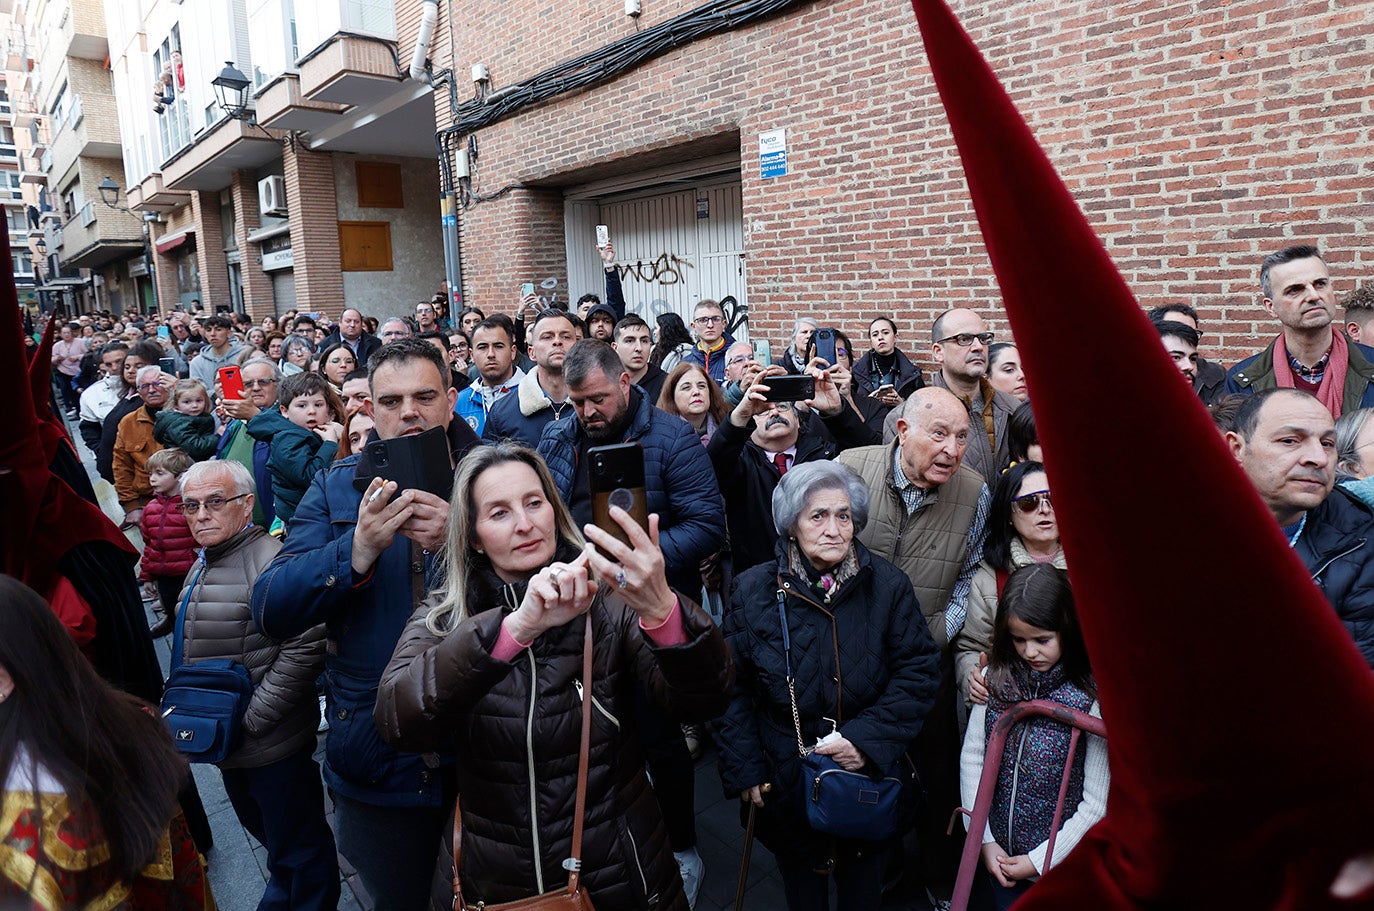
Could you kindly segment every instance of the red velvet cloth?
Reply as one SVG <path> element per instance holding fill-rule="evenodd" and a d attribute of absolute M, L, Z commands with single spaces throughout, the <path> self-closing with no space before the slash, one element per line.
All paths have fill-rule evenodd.
<path fill-rule="evenodd" d="M 1350 908 L 1329 898 L 1326 887 L 1343 861 L 1374 846 L 1374 677 L 1228 450 L 1189 385 L 1181 383 L 1145 315 L 995 76 L 942 0 L 913 0 L 930 66 L 955 137 L 985 242 L 1024 365 L 1079 611 L 1099 687 L 1112 775 L 1106 818 L 1017 904 L 1017 909 Z M 1081 339 L 1097 339 L 1106 355 L 1091 358 L 1092 382 L 1071 366 L 1081 363 Z M 1066 276 L 1083 294 L 1062 293 Z"/>
<path fill-rule="evenodd" d="M 137 553 L 127 539 L 99 508 L 79 496 L 70 486 L 53 475 L 49 468 L 59 446 L 72 447 L 64 426 L 50 408 L 51 349 L 55 320 L 49 322 L 42 345 L 31 361 L 24 355 L 23 326 L 13 281 L 11 254 L 6 246 L 0 254 L 0 345 L 10 348 L 9 356 L 0 351 L 0 388 L 21 391 L 9 398 L 6 419 L 0 422 L 0 504 L 5 504 L 0 528 L 0 571 L 15 577 L 40 592 L 55 592 L 58 585 L 57 563 L 76 543 L 106 541 L 131 554 Z"/>

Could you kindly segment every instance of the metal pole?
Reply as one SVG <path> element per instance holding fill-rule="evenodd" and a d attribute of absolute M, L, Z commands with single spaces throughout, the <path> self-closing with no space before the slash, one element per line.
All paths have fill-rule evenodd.
<path fill-rule="evenodd" d="M 462 275 L 456 197 L 452 192 L 446 191 L 441 193 L 441 227 L 442 231 L 450 318 L 455 318 L 463 304 L 462 289 Z"/>

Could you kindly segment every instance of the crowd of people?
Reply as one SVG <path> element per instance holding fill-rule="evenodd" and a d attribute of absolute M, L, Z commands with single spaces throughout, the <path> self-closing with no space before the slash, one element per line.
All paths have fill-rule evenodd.
<path fill-rule="evenodd" d="M 237 818 L 267 849 L 270 878 L 260 908 L 334 908 L 339 896 L 336 850 L 351 862 L 378 909 L 451 908 L 459 879 L 468 904 L 509 902 L 559 888 L 571 868 L 600 909 L 692 907 L 704 876 L 695 823 L 694 762 L 712 742 L 724 792 L 739 799 L 760 841 L 776 858 L 791 911 L 838 907 L 872 910 L 895 888 L 942 906 L 951 895 L 963 838 L 946 832 L 956 807 L 972 808 L 984 762 L 1002 763 L 983 844 L 979 901 L 1003 909 L 1067 854 L 1106 809 L 1107 742 L 1091 735 L 1072 747 L 1065 727 L 1046 718 L 1023 723 L 1001 757 L 985 755 L 994 725 L 1017 703 L 1040 698 L 1101 718 L 1059 532 L 1028 381 L 1013 339 L 998 340 L 982 313 L 955 307 L 934 319 L 928 340 L 903 339 L 892 316 L 869 321 L 865 352 L 823 315 L 799 317 L 772 364 L 729 334 L 724 309 L 712 299 L 694 304 L 690 329 L 672 313 L 650 323 L 627 308 L 608 249 L 606 300 L 589 293 L 567 310 L 524 298 L 505 315 L 468 307 L 450 318 L 441 295 L 403 315 L 293 313 L 279 320 L 176 312 L 135 322 L 85 316 L 64 326 L 51 354 L 57 397 L 119 497 L 124 528 L 141 530 L 145 589 L 186 663 L 226 657 L 244 664 L 255 686 L 238 747 L 219 765 Z M 1228 370 L 1200 356 L 1199 314 L 1184 303 L 1149 311 L 1166 355 L 1210 411 L 1236 458 L 1371 665 L 1374 658 L 1374 460 L 1374 387 L 1374 294 L 1349 293 L 1342 322 L 1330 273 L 1318 249 L 1302 245 L 1267 256 L 1258 276 L 1265 307 L 1280 323 L 1272 345 Z M 18 732 L 23 753 L 0 752 L 10 791 L 52 775 L 72 795 L 71 756 L 26 720 L 41 702 L 0 636 L 0 727 Z M 812 812 L 813 760 L 895 785 L 891 824 L 878 839 L 834 832 Z M 449 497 L 389 480 L 366 444 L 437 430 L 447 442 L 454 482 Z M 635 442 L 644 456 L 644 525 L 615 504 L 598 524 L 590 450 Z M 103 795 L 88 794 L 103 823 L 118 818 Z M 317 726 L 326 733 L 323 769 L 312 759 Z M 334 826 L 325 823 L 322 783 L 333 797 Z"/>

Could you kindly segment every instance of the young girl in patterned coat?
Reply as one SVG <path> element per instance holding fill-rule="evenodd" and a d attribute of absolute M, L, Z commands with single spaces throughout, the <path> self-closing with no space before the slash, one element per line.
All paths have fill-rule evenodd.
<path fill-rule="evenodd" d="M 1060 862 L 1104 813 L 1109 780 L 1105 740 L 1084 734 L 1071 761 L 1069 756 L 1070 728 L 1051 719 L 1039 717 L 1014 727 L 1006 742 L 981 854 L 1000 909 L 1005 909 L 1042 874 L 1065 764 L 1072 763 L 1064 810 L 1051 864 Z M 963 806 L 973 808 L 991 731 L 998 718 L 1018 701 L 1047 700 L 1100 717 L 1095 685 L 1077 621 L 1067 574 L 1049 564 L 1033 563 L 1011 573 L 998 605 L 987 677 L 988 702 L 973 707 L 961 757 L 961 785 Z"/>

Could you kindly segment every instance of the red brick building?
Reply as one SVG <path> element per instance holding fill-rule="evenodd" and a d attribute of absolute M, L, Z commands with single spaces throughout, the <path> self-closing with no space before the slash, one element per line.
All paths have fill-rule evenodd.
<path fill-rule="evenodd" d="M 621 258 L 630 307 L 689 312 L 693 299 L 731 295 L 748 313 L 748 332 L 782 349 L 794 315 L 818 314 L 862 338 L 870 315 L 896 312 L 904 348 L 925 354 L 932 315 L 950 306 L 974 306 L 1006 328 L 958 160 L 923 54 L 914 15 L 905 0 L 776 3 L 773 14 L 714 31 L 692 14 L 699 0 L 644 0 L 642 16 L 628 17 L 622 0 L 456 0 L 442 7 L 432 58 L 454 70 L 459 106 L 451 112 L 447 90 L 436 92 L 439 128 L 451 127 L 450 152 L 475 149 L 461 215 L 464 293 L 477 306 L 510 308 L 523 282 L 555 279 L 559 298 L 598 288 L 594 224 L 609 224 Z M 1261 0 L 1202 5 L 1174 0 L 1000 2 L 952 0 L 952 5 L 1024 113 L 1143 305 L 1183 301 L 1202 310 L 1205 354 L 1231 360 L 1274 331 L 1258 297 L 1258 263 L 1265 253 L 1296 242 L 1318 242 L 1328 253 L 1340 293 L 1355 287 L 1374 265 L 1365 237 L 1374 215 L 1371 79 L 1374 3 L 1338 0 L 1299 4 Z M 760 135 L 785 129 L 786 174 L 761 176 Z M 703 32 L 671 48 L 652 47 L 675 18 L 678 30 Z M 1093 300 L 1065 261 L 1062 292 Z M 567 80 L 599 66 L 604 74 L 577 88 Z M 468 74 L 480 62 L 491 80 L 474 86 Z M 715 2 L 736 12 L 762 4 Z"/>

